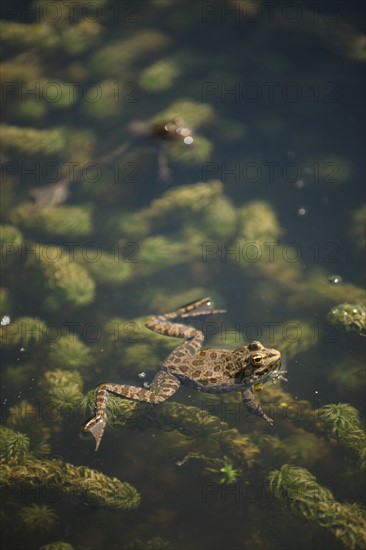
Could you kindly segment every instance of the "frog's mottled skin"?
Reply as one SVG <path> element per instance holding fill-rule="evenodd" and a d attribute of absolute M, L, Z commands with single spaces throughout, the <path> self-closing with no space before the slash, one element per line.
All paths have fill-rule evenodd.
<path fill-rule="evenodd" d="M 204 298 L 170 313 L 149 318 L 145 323 L 146 327 L 157 333 L 173 337 L 184 338 L 186 341 L 175 349 L 164 362 L 162 368 L 155 377 L 150 389 L 126 385 L 102 384 L 97 388 L 96 409 L 95 416 L 85 424 L 84 430 L 91 432 L 96 441 L 96 450 L 98 450 L 107 421 L 106 411 L 108 392 L 134 400 L 146 402 L 155 405 L 173 396 L 181 384 L 189 385 L 198 390 L 213 393 L 241 392 L 244 404 L 249 411 L 273 424 L 273 420 L 266 415 L 255 399 L 252 389 L 254 385 L 272 378 L 281 378 L 280 351 L 273 349 L 267 349 L 259 341 L 254 341 L 233 351 L 224 349 L 202 349 L 204 334 L 198 329 L 171 321 L 187 318 L 226 312 L 223 310 L 214 310 L 210 298 Z"/>

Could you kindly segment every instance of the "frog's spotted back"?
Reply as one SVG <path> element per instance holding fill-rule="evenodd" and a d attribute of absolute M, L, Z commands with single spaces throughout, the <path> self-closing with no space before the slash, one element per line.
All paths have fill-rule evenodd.
<path fill-rule="evenodd" d="M 234 351 L 225 349 L 202 349 L 205 336 L 201 330 L 175 321 L 186 318 L 225 313 L 225 310 L 214 309 L 212 301 L 208 296 L 171 312 L 146 319 L 145 326 L 156 333 L 168 336 L 186 339 L 165 360 L 161 369 L 154 378 L 151 389 L 125 385 L 103 384 L 98 387 L 97 392 L 95 416 L 85 424 L 84 429 L 92 434 L 96 442 L 96 450 L 98 450 L 107 422 L 106 408 L 109 392 L 119 396 L 156 405 L 171 397 L 177 390 L 181 384 L 187 384 L 198 390 L 214 393 L 241 392 L 244 404 L 249 411 L 273 424 L 273 420 L 266 415 L 255 399 L 252 389 L 254 385 L 265 381 L 270 378 L 280 378 L 280 351 L 273 349 L 267 349 L 259 342 L 255 341 Z"/>

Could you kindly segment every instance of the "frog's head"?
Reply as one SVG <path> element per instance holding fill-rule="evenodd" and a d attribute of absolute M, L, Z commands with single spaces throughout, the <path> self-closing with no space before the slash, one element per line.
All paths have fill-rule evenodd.
<path fill-rule="evenodd" d="M 276 372 L 281 371 L 281 361 L 280 363 L 281 353 L 275 349 L 266 348 L 258 341 L 253 341 L 247 346 L 243 346 L 239 348 L 234 352 L 237 357 L 237 360 L 241 368 L 240 377 L 243 384 L 250 385 L 259 383 L 263 383 L 268 379 L 276 377 Z"/>

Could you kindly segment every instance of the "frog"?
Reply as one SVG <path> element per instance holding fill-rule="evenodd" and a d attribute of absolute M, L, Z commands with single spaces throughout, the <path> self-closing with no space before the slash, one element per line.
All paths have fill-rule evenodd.
<path fill-rule="evenodd" d="M 192 131 L 186 126 L 182 117 L 178 116 L 170 120 L 163 120 L 151 123 L 139 121 L 133 121 L 128 125 L 127 130 L 128 139 L 111 151 L 95 160 L 94 163 L 101 167 L 106 167 L 111 166 L 129 152 L 132 147 L 140 144 L 152 142 L 157 148 L 158 176 L 163 183 L 171 183 L 171 172 L 168 163 L 167 157 L 164 150 L 161 146 L 162 143 L 182 143 L 186 145 L 191 145 L 194 140 L 192 136 Z M 80 179 L 83 174 L 85 167 L 80 165 L 73 168 L 72 175 L 67 176 L 54 183 L 31 188 L 28 193 L 39 207 L 50 206 L 57 206 L 65 202 L 69 196 L 71 184 Z"/>
<path fill-rule="evenodd" d="M 209 393 L 241 392 L 243 404 L 249 412 L 265 420 L 272 426 L 274 422 L 263 410 L 254 395 L 254 389 L 268 380 L 283 379 L 284 371 L 282 367 L 281 354 L 277 349 L 266 348 L 258 341 L 253 341 L 234 350 L 227 349 L 203 348 L 205 337 L 203 331 L 185 324 L 184 319 L 223 313 L 227 310 L 215 309 L 211 297 L 206 297 L 181 307 L 171 312 L 150 317 L 145 322 L 145 327 L 158 334 L 176 338 L 183 338 L 185 341 L 172 351 L 163 362 L 162 367 L 155 376 L 149 389 L 130 385 L 104 383 L 97 386 L 95 411 L 94 416 L 83 426 L 83 431 L 91 433 L 95 441 L 95 452 L 99 449 L 107 422 L 107 405 L 109 393 L 132 400 L 157 405 L 162 403 L 173 396 L 182 384 L 196 390 Z"/>

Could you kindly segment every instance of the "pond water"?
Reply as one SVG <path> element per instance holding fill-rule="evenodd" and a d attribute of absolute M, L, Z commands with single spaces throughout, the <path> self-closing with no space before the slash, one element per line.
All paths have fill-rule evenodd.
<path fill-rule="evenodd" d="M 2 123 L 2 251 L 1 314 L 2 424 L 0 432 L 3 550 L 139 550 L 277 549 L 306 548 L 362 548 L 365 544 L 364 486 L 365 450 L 365 346 L 366 320 L 364 288 L 365 210 L 365 78 L 364 2 L 171 1 L 167 0 L 75 2 L 3 2 Z M 238 392 L 212 396 L 184 386 L 167 402 L 154 408 L 115 397 L 109 399 L 109 422 L 97 453 L 92 438 L 80 433 L 84 422 L 93 415 L 96 385 L 107 382 L 148 388 L 166 356 L 181 342 L 151 333 L 142 324 L 149 315 L 165 313 L 208 295 L 225 314 L 198 318 L 191 323 L 207 335 L 206 347 L 235 348 L 256 340 L 281 351 L 287 380 L 270 381 L 254 393 L 266 413 L 274 418 L 274 427 L 246 412 Z M 190 130 L 188 144 L 156 131 L 171 121 Z"/>

